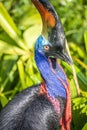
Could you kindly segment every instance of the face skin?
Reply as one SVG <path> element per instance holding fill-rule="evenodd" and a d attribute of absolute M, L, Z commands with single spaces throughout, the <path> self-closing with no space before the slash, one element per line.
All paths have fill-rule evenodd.
<path fill-rule="evenodd" d="M 39 51 L 39 52 L 48 58 L 59 58 L 69 63 L 70 65 L 71 63 L 71 62 L 69 58 L 65 52 L 61 51 L 62 50 L 58 47 L 60 46 L 55 45 L 57 46 L 51 44 L 48 40 L 46 40 L 44 36 L 41 35 L 38 39 L 37 41 L 38 41 L 35 46 L 35 50 Z"/>

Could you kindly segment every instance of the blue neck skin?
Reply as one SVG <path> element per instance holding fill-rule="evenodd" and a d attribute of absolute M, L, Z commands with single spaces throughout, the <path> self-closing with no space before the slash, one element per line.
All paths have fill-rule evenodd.
<path fill-rule="evenodd" d="M 38 49 L 38 44 L 39 46 L 40 42 L 44 42 L 42 41 L 44 40 L 42 36 L 40 36 L 37 40 L 35 48 L 35 60 L 38 68 L 41 74 L 41 75 L 44 80 L 46 84 L 47 90 L 50 96 L 54 98 L 57 98 L 58 96 L 66 98 L 66 91 L 62 83 L 58 78 L 61 78 L 68 87 L 67 83 L 66 79 L 67 80 L 66 76 L 64 72 L 60 66 L 55 59 L 50 63 L 48 58 L 45 56 L 43 52 Z M 54 69 L 55 73 L 53 71 Z M 50 66 L 55 66 L 53 67 Z"/>

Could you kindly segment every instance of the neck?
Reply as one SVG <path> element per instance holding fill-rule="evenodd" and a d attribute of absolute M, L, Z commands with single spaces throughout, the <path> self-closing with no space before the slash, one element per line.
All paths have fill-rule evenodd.
<path fill-rule="evenodd" d="M 57 62 L 57 60 L 55 59 L 50 59 L 50 60 L 42 54 L 37 50 L 35 50 L 35 60 L 38 68 L 40 72 L 42 77 L 44 80 L 46 85 L 46 89 L 47 89 L 49 95 L 54 98 L 57 98 L 58 96 L 66 98 L 66 91 L 63 85 L 62 80 L 68 87 L 67 82 L 67 80 L 65 74 L 63 70 Z M 62 81 L 60 80 L 61 77 Z M 38 40 L 37 41 L 38 43 Z"/>

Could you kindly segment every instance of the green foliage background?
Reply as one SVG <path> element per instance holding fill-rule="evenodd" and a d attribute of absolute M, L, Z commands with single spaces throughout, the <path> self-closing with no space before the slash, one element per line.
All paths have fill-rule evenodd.
<path fill-rule="evenodd" d="M 15 95 L 16 94 L 20 92 L 27 87 L 31 86 L 40 82 L 41 82 L 41 78 L 35 63 L 34 58 L 34 44 L 38 36 L 40 35 L 42 26 L 41 19 L 37 11 L 31 2 L 31 0 L 0 0 L 0 109 L 2 109 Z M 54 0 L 50 0 L 54 6 L 60 17 L 65 31 L 65 33 L 74 63 L 79 84 L 81 92 L 80 98 L 79 96 L 78 98 L 77 94 L 71 68 L 67 63 L 61 62 L 61 63 L 65 70 L 70 83 L 71 88 L 72 102 L 72 109 L 73 117 L 71 126 L 71 130 L 87 130 L 87 1 L 85 0 Z"/>

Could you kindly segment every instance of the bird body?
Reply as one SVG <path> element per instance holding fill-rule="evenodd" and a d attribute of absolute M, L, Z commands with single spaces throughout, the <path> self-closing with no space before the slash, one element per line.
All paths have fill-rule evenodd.
<path fill-rule="evenodd" d="M 61 116 L 58 116 L 53 106 L 46 96 L 43 94 L 39 94 L 40 85 L 37 85 L 37 86 L 30 88 L 29 88 L 25 90 L 14 98 L 9 104 L 5 107 L 0 115 L 0 130 L 56 130 L 56 129 L 59 125 L 58 119 L 59 121 L 60 117 Z M 59 99 L 61 104 L 62 110 L 61 108 L 62 112 L 64 108 L 64 103 L 62 99 L 60 98 Z"/>
<path fill-rule="evenodd" d="M 45 27 L 46 29 L 47 30 L 43 29 L 42 33 L 38 38 L 35 45 L 35 61 L 43 79 L 43 83 L 30 87 L 32 88 L 28 88 L 16 96 L 13 100 L 9 102 L 1 112 L 0 115 L 0 130 L 56 130 L 62 125 L 61 129 L 64 130 L 70 130 L 71 114 L 71 110 L 70 93 L 69 86 L 66 75 L 65 74 L 62 68 L 57 61 L 57 57 L 62 59 L 70 63 L 70 60 L 68 56 L 65 52 L 65 46 L 63 46 L 65 37 L 63 30 L 61 31 L 58 27 L 58 23 L 62 29 L 62 27 L 60 21 L 58 22 L 58 18 L 56 13 L 54 9 L 48 0 L 32 0 L 32 1 L 40 12 L 43 22 L 43 28 Z M 58 34 L 62 34 L 63 38 L 62 36 Z M 58 33 L 58 28 L 59 30 L 59 32 Z"/>

